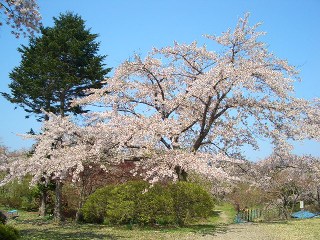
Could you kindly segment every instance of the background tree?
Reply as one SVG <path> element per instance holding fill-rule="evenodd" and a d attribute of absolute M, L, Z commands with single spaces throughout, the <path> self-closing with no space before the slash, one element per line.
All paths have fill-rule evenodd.
<path fill-rule="evenodd" d="M 305 201 L 305 208 L 308 209 L 317 210 L 318 206 L 317 200 L 319 184 L 319 158 L 305 155 L 303 156 L 299 156 L 291 154 L 285 155 L 272 154 L 272 155 L 262 161 L 258 162 L 256 167 L 259 173 L 257 174 L 256 183 L 266 194 L 266 203 L 270 204 L 270 206 L 276 206 L 281 217 L 288 218 L 292 212 L 297 210 L 297 204 L 299 200 Z"/>
<path fill-rule="evenodd" d="M 11 102 L 17 104 L 29 113 L 38 114 L 38 120 L 44 119 L 48 120 L 48 114 L 43 114 L 42 109 L 63 116 L 70 113 L 77 114 L 87 112 L 80 107 L 70 107 L 71 99 L 80 98 L 86 95 L 85 91 L 89 88 L 102 88 L 104 77 L 111 70 L 104 67 L 103 61 L 106 56 L 99 55 L 98 52 L 100 43 L 95 41 L 98 35 L 90 33 L 90 30 L 85 28 L 85 22 L 79 15 L 71 13 L 65 13 L 54 19 L 54 27 L 41 28 L 41 36 L 31 38 L 28 46 L 23 46 L 18 49 L 22 56 L 22 60 L 19 66 L 13 69 L 10 75 L 12 81 L 9 85 L 12 94 L 2 93 L 5 98 Z M 60 181 L 56 180 L 56 193 L 61 193 Z M 42 206 L 40 212 L 44 213 L 45 206 Z M 44 191 L 42 195 L 46 196 Z"/>
<path fill-rule="evenodd" d="M 25 37 L 28 34 L 34 35 L 34 32 L 38 32 L 40 25 L 41 17 L 38 10 L 37 0 L 0 0 L 0 26 L 4 25 L 3 24 L 3 19 L 7 19 L 4 22 L 12 28 L 12 32 L 18 39 L 22 33 Z M 3 14 L 6 17 L 2 17 Z"/>
<path fill-rule="evenodd" d="M 72 113 L 77 114 L 85 111 L 80 107 L 71 107 L 70 104 L 71 99 L 82 97 L 86 95 L 85 90 L 89 88 L 101 88 L 103 84 L 102 81 L 110 69 L 104 67 L 103 61 L 106 56 L 99 55 L 98 52 L 100 43 L 95 41 L 98 35 L 90 33 L 90 30 L 85 28 L 85 23 L 79 15 L 69 13 L 65 13 L 54 19 L 54 27 L 41 28 L 41 36 L 31 38 L 28 46 L 23 46 L 17 50 L 22 54 L 22 60 L 19 66 L 14 68 L 10 75 L 12 81 L 9 85 L 12 94 L 2 93 L 5 98 L 11 102 L 17 104 L 27 112 L 39 115 L 39 120 L 43 118 L 47 119 L 47 116 L 43 116 L 41 109 L 61 115 Z"/>

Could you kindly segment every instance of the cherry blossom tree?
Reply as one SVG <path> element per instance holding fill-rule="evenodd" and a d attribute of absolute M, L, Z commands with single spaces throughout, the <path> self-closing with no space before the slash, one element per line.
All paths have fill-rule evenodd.
<path fill-rule="evenodd" d="M 145 59 L 137 55 L 131 60 L 126 61 L 116 69 L 113 77 L 109 78 L 105 88 L 88 90 L 87 97 L 74 100 L 74 106 L 101 105 L 103 110 L 84 114 L 84 122 L 77 124 L 69 117 L 51 115 L 48 121 L 44 123 L 43 134 L 37 136 L 39 142 L 32 157 L 22 163 L 18 162 L 10 165 L 10 174 L 4 179 L 3 183 L 32 172 L 34 183 L 43 177 L 56 179 L 58 183 L 71 176 L 74 181 L 79 181 L 85 166 L 91 163 L 100 165 L 106 171 L 110 165 L 115 165 L 127 161 L 136 161 L 136 167 L 132 174 L 141 174 L 144 179 L 152 183 L 163 180 L 185 180 L 190 172 L 195 172 L 204 176 L 209 180 L 227 181 L 236 179 L 238 171 L 234 169 L 244 164 L 244 157 L 241 150 L 243 145 L 249 145 L 256 149 L 258 148 L 256 137 L 270 138 L 276 148 L 278 154 L 287 152 L 290 148 L 287 139 L 300 140 L 306 138 L 313 138 L 319 140 L 319 100 L 309 101 L 294 97 L 293 83 L 298 79 L 297 71 L 284 60 L 279 59 L 267 50 L 266 45 L 257 39 L 265 33 L 257 32 L 258 25 L 249 26 L 248 15 L 240 19 L 234 30 L 229 30 L 220 36 L 205 35 L 223 48 L 217 52 L 208 50 L 207 46 L 198 46 L 197 42 L 182 44 L 152 50 Z M 56 203 L 56 217 L 59 218 L 59 203 Z"/>
<path fill-rule="evenodd" d="M 70 117 L 57 116 L 51 113 L 45 113 L 49 115 L 49 120 L 44 122 L 42 134 L 26 136 L 38 139 L 38 143 L 35 147 L 34 152 L 30 158 L 13 161 L 3 167 L 8 173 L 1 183 L 1 185 L 5 184 L 17 178 L 22 178 L 28 174 L 33 176 L 31 184 L 42 182 L 44 178 L 48 184 L 52 180 L 56 183 L 55 192 L 56 198 L 54 216 L 57 221 L 62 220 L 61 209 L 62 198 L 61 194 L 62 185 L 63 181 L 71 179 L 82 192 L 87 170 L 91 167 L 95 168 L 98 166 L 106 172 L 111 171 L 117 166 L 121 165 L 125 160 L 134 161 L 137 159 L 141 160 L 138 167 L 131 172 L 146 172 L 146 179 L 154 182 L 167 177 L 172 178 L 172 172 L 166 172 L 165 164 L 178 164 L 171 161 L 182 162 L 192 162 L 188 160 L 190 156 L 182 151 L 178 156 L 178 152 L 173 156 L 148 149 L 141 151 L 132 151 L 126 146 L 130 136 L 124 137 L 124 133 L 120 129 L 113 125 L 107 125 L 103 123 L 88 124 L 84 126 L 80 126 L 74 123 Z M 221 177 L 226 175 L 223 170 L 213 167 L 208 169 L 208 156 L 204 154 L 196 156 L 206 158 L 197 168 L 201 173 L 217 177 L 220 173 Z M 141 161 L 157 157 L 158 167 L 152 161 L 150 165 L 140 165 Z M 83 195 L 79 201 L 79 207 L 83 199 Z M 151 175 L 155 170 L 158 175 Z M 190 166 L 190 170 L 195 169 L 194 167 Z M 152 167 L 156 169 L 151 171 Z"/>
<path fill-rule="evenodd" d="M 36 0 L 0 0 L 0 16 L 4 15 L 6 18 L 5 23 L 12 28 L 12 32 L 18 39 L 22 33 L 25 38 L 28 34 L 33 35 L 36 31 L 37 33 L 41 24 L 41 16 L 39 12 L 39 8 Z M 0 27 L 3 23 L 3 16 L 0 19 Z"/>
<path fill-rule="evenodd" d="M 274 154 L 264 160 L 257 163 L 257 171 L 259 176 L 256 180 L 256 185 L 263 189 L 267 194 L 267 198 L 269 203 L 276 205 L 285 218 L 288 218 L 290 213 L 291 213 L 299 200 L 315 202 L 318 206 L 319 202 L 318 203 L 320 176 L 319 172 L 320 159 L 310 156 L 305 155 L 303 156 L 299 156 L 291 154 L 283 155 Z"/>
<path fill-rule="evenodd" d="M 190 44 L 177 44 L 159 49 L 154 48 L 144 59 L 137 55 L 121 64 L 115 71 L 114 76 L 109 79 L 106 89 L 92 90 L 89 97 L 75 101 L 75 105 L 100 104 L 105 107 L 105 111 L 97 112 L 87 116 L 92 123 L 103 124 L 106 129 L 116 129 L 119 146 L 125 147 L 127 153 L 132 153 L 135 157 L 139 156 L 141 165 L 148 169 L 147 174 L 149 178 L 157 179 L 157 176 L 171 176 L 176 172 L 179 178 L 185 178 L 186 172 L 195 169 L 205 171 L 211 163 L 209 159 L 215 156 L 222 161 L 228 158 L 245 159 L 240 148 L 244 145 L 249 145 L 258 150 L 257 137 L 268 138 L 276 147 L 278 152 L 291 149 L 287 139 L 299 140 L 307 138 L 319 139 L 319 99 L 308 101 L 294 97 L 294 82 L 299 79 L 297 70 L 286 61 L 278 58 L 268 51 L 265 43 L 259 41 L 259 37 L 266 33 L 257 31 L 259 24 L 249 26 L 248 14 L 244 17 L 240 19 L 234 30 L 228 30 L 220 36 L 205 35 L 206 38 L 221 46 L 218 52 L 209 50 L 207 46 L 198 46 L 197 41 Z"/>

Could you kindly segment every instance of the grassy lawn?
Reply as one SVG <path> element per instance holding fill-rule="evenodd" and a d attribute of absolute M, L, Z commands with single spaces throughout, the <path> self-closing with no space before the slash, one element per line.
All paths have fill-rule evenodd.
<path fill-rule="evenodd" d="M 232 222 L 233 216 L 233 210 L 232 206 L 228 204 L 217 206 L 212 217 L 207 222 L 200 222 L 196 224 L 181 228 L 160 228 L 156 229 L 152 228 L 141 228 L 134 226 L 133 228 L 128 226 L 118 227 L 112 227 L 94 224 L 77 224 L 70 222 L 66 222 L 60 225 L 48 220 L 38 217 L 37 213 L 34 213 L 19 211 L 19 217 L 15 219 L 9 220 L 8 224 L 9 224 L 19 229 L 23 239 L 29 240 L 30 239 L 38 240 L 69 239 L 138 239 L 193 239 L 195 240 L 205 236 L 212 236 L 219 232 L 225 232 L 227 229 L 227 223 Z"/>
<path fill-rule="evenodd" d="M 199 236 L 208 235 L 213 235 L 216 231 L 220 231 L 219 229 L 225 228 L 224 225 L 220 226 L 217 224 L 200 224 L 182 228 L 152 229 L 140 228 L 136 227 L 130 228 L 129 226 L 119 227 L 112 227 L 94 224 L 76 224 L 67 222 L 61 225 L 53 223 L 51 220 L 45 220 L 40 218 L 35 214 L 31 213 L 21 212 L 19 217 L 8 222 L 8 224 L 13 226 L 20 230 L 23 239 L 29 240 L 30 239 L 44 240 L 63 239 L 109 239 L 177 239 L 199 239 Z"/>
<path fill-rule="evenodd" d="M 214 239 L 218 240 L 222 239 L 235 240 L 241 239 L 264 240 L 272 239 L 286 240 L 305 239 L 307 240 L 320 239 L 320 219 L 314 219 L 274 223 L 234 224 L 229 225 L 232 221 L 235 212 L 231 205 L 225 204 L 217 206 L 213 216 L 206 222 L 182 228 L 152 229 L 141 228 L 135 227 L 131 228 L 127 226 L 121 227 L 110 227 L 102 225 L 90 224 L 76 224 L 69 222 L 59 225 L 54 223 L 50 220 L 46 220 L 38 217 L 36 213 L 31 213 L 20 211 L 19 217 L 7 223 L 12 225 L 20 230 L 23 240 L 30 240 L 28 239 L 38 240 L 89 239 L 151 239 L 163 239 L 167 240 L 174 239 L 188 239 L 192 240 L 201 239 Z"/>

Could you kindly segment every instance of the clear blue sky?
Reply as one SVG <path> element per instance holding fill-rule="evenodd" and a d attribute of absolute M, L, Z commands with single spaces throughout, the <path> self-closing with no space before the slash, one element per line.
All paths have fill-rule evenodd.
<path fill-rule="evenodd" d="M 269 45 L 269 50 L 275 53 L 278 57 L 285 58 L 293 65 L 297 66 L 303 82 L 296 84 L 297 97 L 310 99 L 320 96 L 320 79 L 319 75 L 320 63 L 320 13 L 320 0 L 257 0 L 253 1 L 235 0 L 137 0 L 97 0 L 93 1 L 77 0 L 40 0 L 39 4 L 44 26 L 52 26 L 52 17 L 58 16 L 60 12 L 72 11 L 81 15 L 93 33 L 98 33 L 101 44 L 100 53 L 109 55 L 104 62 L 111 67 L 116 67 L 135 52 L 145 55 L 153 46 L 160 47 L 172 44 L 174 40 L 189 43 L 194 40 L 204 43 L 203 34 L 219 34 L 224 31 L 235 26 L 238 18 L 243 16 L 247 12 L 251 13 L 250 21 L 253 25 L 258 22 L 264 23 L 260 29 L 269 33 L 262 39 Z M 33 117 L 26 120 L 24 111 L 19 108 L 14 110 L 15 106 L 0 97 L 0 141 L 12 150 L 31 147 L 32 142 L 24 140 L 15 134 L 28 132 L 31 128 L 39 131 L 40 125 Z M 9 92 L 7 85 L 11 82 L 7 74 L 15 67 L 19 65 L 20 56 L 16 49 L 22 44 L 28 44 L 27 39 L 15 39 L 7 26 L 0 27 L 0 92 Z M 302 154 L 311 154 L 320 156 L 320 143 L 308 142 L 296 144 L 295 153 Z M 271 150 L 270 145 L 262 142 L 262 150 L 257 153 L 247 152 L 251 159 L 260 158 L 269 154 Z"/>

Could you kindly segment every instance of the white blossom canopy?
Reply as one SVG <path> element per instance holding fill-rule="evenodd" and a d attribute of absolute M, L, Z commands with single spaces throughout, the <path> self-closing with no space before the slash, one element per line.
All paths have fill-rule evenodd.
<path fill-rule="evenodd" d="M 286 139 L 301 140 L 307 138 L 313 138 L 319 141 L 320 111 L 319 98 L 312 101 L 294 98 L 294 82 L 299 79 L 297 70 L 286 61 L 278 58 L 268 51 L 265 43 L 259 41 L 258 38 L 266 33 L 256 31 L 259 24 L 250 28 L 247 15 L 239 21 L 234 31 L 229 30 L 220 36 L 205 35 L 207 38 L 222 46 L 222 50 L 218 52 L 208 50 L 206 46 L 198 46 L 196 41 L 190 44 L 180 44 L 176 43 L 172 46 L 154 50 L 144 59 L 136 55 L 133 60 L 126 61 L 117 68 L 113 77 L 107 80 L 108 84 L 107 89 L 92 90 L 89 97 L 75 101 L 75 104 L 91 104 L 99 102 L 105 107 L 105 111 L 95 113 L 90 116 L 93 121 L 103 121 L 105 125 L 113 126 L 124 133 L 124 137 L 130 136 L 125 143 L 128 147 L 137 148 L 155 148 L 170 152 L 174 149 L 182 149 L 188 152 L 201 152 L 222 153 L 232 157 L 241 158 L 241 147 L 246 144 L 258 149 L 257 137 L 268 138 L 279 148 L 291 148 Z"/>
<path fill-rule="evenodd" d="M 319 99 L 312 101 L 295 98 L 293 84 L 298 78 L 297 71 L 284 60 L 278 58 L 268 51 L 266 45 L 257 39 L 265 33 L 256 31 L 259 24 L 251 27 L 248 22 L 248 15 L 240 19 L 234 30 L 229 30 L 220 36 L 205 36 L 223 47 L 220 52 L 209 51 L 207 46 L 198 46 L 197 42 L 182 44 L 152 50 L 144 60 L 138 54 L 131 60 L 126 61 L 115 70 L 114 76 L 106 80 L 108 84 L 104 89 L 93 89 L 87 97 L 73 101 L 75 105 L 101 104 L 104 108 L 86 115 L 87 123 L 80 127 L 69 119 L 52 115 L 44 127 L 44 133 L 39 136 L 39 143 L 34 154 L 24 166 L 28 169 L 20 172 L 33 172 L 37 180 L 43 173 L 61 178 L 64 173 L 72 171 L 76 180 L 78 172 L 83 171 L 83 163 L 93 161 L 97 162 L 102 161 L 102 165 L 125 160 L 139 160 L 137 164 L 146 179 L 152 182 L 165 178 L 177 179 L 177 170 L 181 171 L 202 173 L 209 178 L 230 179 L 230 175 L 223 171 L 221 162 L 227 161 L 239 165 L 243 159 L 241 147 L 246 144 L 258 149 L 257 137 L 269 138 L 280 151 L 291 149 L 286 139 L 300 140 L 306 138 L 319 139 L 320 114 Z M 19 170 L 13 170 L 12 176 L 19 175 Z"/>

